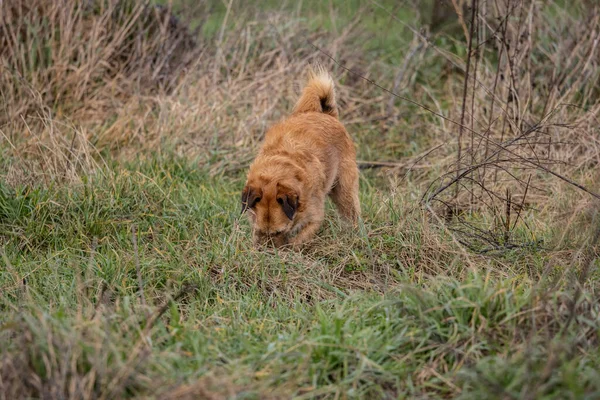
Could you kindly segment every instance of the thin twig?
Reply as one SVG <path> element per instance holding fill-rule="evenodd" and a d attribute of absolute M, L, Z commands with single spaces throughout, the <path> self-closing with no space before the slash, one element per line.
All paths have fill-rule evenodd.
<path fill-rule="evenodd" d="M 144 292 L 144 287 L 141 270 L 140 265 L 138 247 L 137 241 L 136 228 L 133 224 L 131 228 L 132 236 L 132 240 L 134 251 L 134 255 L 135 261 L 138 280 L 139 289 L 141 302 L 143 307 L 146 308 L 147 305 Z"/>
<path fill-rule="evenodd" d="M 472 47 L 474 28 L 475 24 L 474 23 L 476 11 L 476 4 L 477 0 L 472 0 L 472 7 L 470 31 L 468 38 L 468 48 L 466 69 L 463 86 L 462 105 L 458 136 L 458 142 L 457 159 L 456 163 L 457 177 L 458 178 L 461 168 L 462 146 L 462 139 L 467 100 L 468 85 L 470 73 L 472 52 Z M 459 193 L 459 186 L 456 184 L 455 189 L 454 198 L 456 199 Z M 471 129 L 471 133 L 473 136 L 473 129 Z"/>

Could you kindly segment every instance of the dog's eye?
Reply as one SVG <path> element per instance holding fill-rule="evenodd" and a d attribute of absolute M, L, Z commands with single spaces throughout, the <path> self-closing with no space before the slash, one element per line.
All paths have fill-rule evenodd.
<path fill-rule="evenodd" d="M 260 203 L 261 197 L 257 197 L 252 203 L 251 208 L 253 208 L 259 201 Z"/>
<path fill-rule="evenodd" d="M 283 199 L 281 198 L 277 198 L 277 202 L 281 205 L 283 205 Z"/>

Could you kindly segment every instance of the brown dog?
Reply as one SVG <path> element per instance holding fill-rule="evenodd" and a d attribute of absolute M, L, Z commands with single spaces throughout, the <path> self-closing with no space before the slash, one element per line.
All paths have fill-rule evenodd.
<path fill-rule="evenodd" d="M 322 68 L 311 69 L 307 84 L 290 117 L 272 127 L 266 134 L 265 141 L 258 155 L 250 167 L 247 180 L 242 196 L 242 212 L 247 211 L 252 225 L 255 244 L 263 244 L 271 241 L 276 246 L 290 244 L 295 247 L 309 240 L 315 235 L 323 221 L 326 196 L 330 195 L 341 216 L 355 224 L 361 214 L 358 193 L 358 182 L 359 176 L 353 142 L 338 118 L 333 81 L 329 73 Z"/>

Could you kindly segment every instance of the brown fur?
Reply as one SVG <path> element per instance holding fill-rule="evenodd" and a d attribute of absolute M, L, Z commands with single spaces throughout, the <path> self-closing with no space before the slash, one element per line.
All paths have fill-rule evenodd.
<path fill-rule="evenodd" d="M 324 69 L 309 70 L 309 80 L 290 117 L 270 128 L 266 134 L 264 144 L 250 168 L 242 197 L 243 212 L 247 210 L 253 230 L 255 244 L 263 244 L 270 241 L 276 246 L 290 244 L 296 247 L 313 238 L 323 221 L 326 196 L 330 196 L 342 217 L 355 224 L 361 214 L 358 193 L 358 169 L 356 164 L 354 143 L 339 120 L 332 79 Z"/>

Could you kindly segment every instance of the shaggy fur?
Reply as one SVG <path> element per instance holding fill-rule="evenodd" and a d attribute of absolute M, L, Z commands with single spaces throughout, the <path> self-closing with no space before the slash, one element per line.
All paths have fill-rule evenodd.
<path fill-rule="evenodd" d="M 361 214 L 358 193 L 358 172 L 354 144 L 338 118 L 333 81 L 328 72 L 321 68 L 309 70 L 308 82 L 290 117 L 270 128 L 266 134 L 264 144 L 250 168 L 246 184 L 242 194 L 242 212 L 247 211 L 252 225 L 255 244 L 271 242 L 276 246 L 290 244 L 296 247 L 311 239 L 317 232 L 323 221 L 326 196 L 330 196 L 341 216 L 355 224 Z"/>

